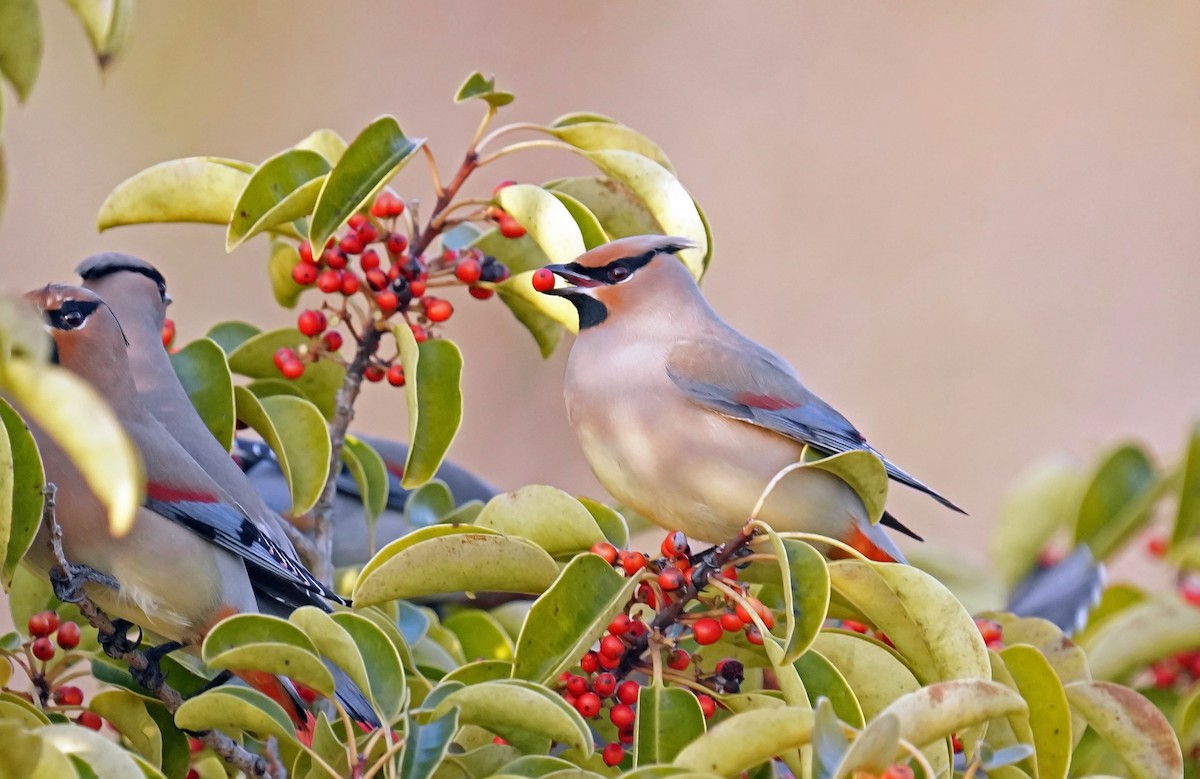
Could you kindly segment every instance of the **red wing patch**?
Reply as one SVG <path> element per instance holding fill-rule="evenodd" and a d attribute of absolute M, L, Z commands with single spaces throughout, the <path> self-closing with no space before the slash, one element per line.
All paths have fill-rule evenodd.
<path fill-rule="evenodd" d="M 768 395 L 752 393 L 747 392 L 738 394 L 733 396 L 733 400 L 738 403 L 749 407 L 772 411 L 798 407 L 801 404 Z"/>
<path fill-rule="evenodd" d="M 869 559 L 878 562 L 897 562 L 889 554 L 876 545 L 858 528 L 853 527 L 848 538 L 843 539 L 848 545 Z M 832 559 L 848 559 L 849 554 L 833 546 L 828 557 Z"/>
<path fill-rule="evenodd" d="M 165 503 L 195 502 L 204 503 L 215 503 L 219 501 L 218 496 L 208 493 L 192 490 L 182 489 L 156 483 L 147 483 L 147 498 Z"/>

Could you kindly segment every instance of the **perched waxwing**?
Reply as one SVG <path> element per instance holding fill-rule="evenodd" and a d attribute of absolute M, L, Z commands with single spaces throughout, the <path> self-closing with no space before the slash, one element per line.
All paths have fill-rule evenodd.
<path fill-rule="evenodd" d="M 230 614 L 261 611 L 285 614 L 304 604 L 330 610 L 329 602 L 347 603 L 315 578 L 291 555 L 260 531 L 142 404 L 131 376 L 125 335 L 120 322 L 101 298 L 89 290 L 65 285 L 50 285 L 26 295 L 44 316 L 54 341 L 55 360 L 100 391 L 142 456 L 146 475 L 146 497 L 128 534 L 116 538 L 110 533 L 105 510 L 60 447 L 34 426 L 48 481 L 58 484 L 57 517 L 63 529 L 63 550 L 69 560 L 116 580 L 120 590 L 87 584 L 87 593 L 107 613 L 138 625 L 163 638 L 194 648 L 214 624 Z M 238 674 L 283 705 L 302 726 L 306 716 L 289 683 L 263 673 Z M 377 721 L 361 693 L 341 674 L 337 695 L 354 718 L 373 724 Z M 34 543 L 25 561 L 43 574 L 53 565 L 44 537 Z"/>
<path fill-rule="evenodd" d="M 955 511 L 961 510 L 878 454 L 844 417 L 810 391 L 782 358 L 747 338 L 725 323 L 706 302 L 690 272 L 674 254 L 693 245 L 687 239 L 649 235 L 620 239 L 592 249 L 573 262 L 548 268 L 570 285 L 548 291 L 573 303 L 579 314 L 579 332 L 570 353 L 564 382 L 568 416 L 594 474 L 614 497 L 660 525 L 705 541 L 720 542 L 733 538 L 776 473 L 799 460 L 804 447 L 826 455 L 862 449 L 880 456 L 890 478 L 923 492 Z M 903 554 L 881 527 L 870 523 L 862 502 L 849 484 L 825 471 L 805 467 L 784 477 L 766 501 L 759 517 L 779 531 L 808 531 L 844 541 L 873 559 L 903 561 Z M 888 513 L 880 523 L 916 537 Z"/>
<path fill-rule="evenodd" d="M 295 557 L 295 551 L 284 530 L 282 518 L 267 508 L 253 487 L 201 419 L 174 371 L 161 338 L 169 298 L 163 275 L 152 265 L 138 258 L 118 253 L 104 253 L 87 258 L 75 270 L 84 280 L 83 286 L 99 294 L 120 322 L 129 345 L 128 358 L 137 393 L 146 408 L 231 499 L 243 509 L 258 528 L 283 549 Z"/>

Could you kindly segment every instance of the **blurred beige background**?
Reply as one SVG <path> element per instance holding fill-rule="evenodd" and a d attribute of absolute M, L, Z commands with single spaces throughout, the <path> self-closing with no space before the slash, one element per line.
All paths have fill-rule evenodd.
<path fill-rule="evenodd" d="M 95 233 L 95 213 L 105 194 L 123 178 L 165 159 L 209 153 L 257 162 L 325 125 L 351 137 L 377 114 L 394 113 L 410 135 L 426 135 L 444 168 L 455 166 L 480 114 L 476 105 L 453 106 L 452 93 L 469 71 L 482 68 L 519 97 L 501 118 L 544 121 L 577 109 L 610 114 L 659 140 L 712 221 L 718 252 L 705 290 L 731 323 L 793 360 L 810 386 L 850 417 L 881 451 L 973 512 L 963 519 L 900 487 L 893 492 L 894 511 L 928 537 L 982 563 L 987 529 L 1008 487 L 1037 458 L 1059 451 L 1089 461 L 1107 444 L 1129 436 L 1174 460 L 1200 408 L 1200 266 L 1200 4 L 1127 2 L 715 3 L 678 2 L 356 3 L 214 0 L 138 4 L 132 46 L 106 77 L 96 73 L 83 34 L 61 3 L 45 2 L 46 58 L 34 95 L 24 108 L 9 100 L 3 129 L 11 183 L 0 232 L 4 287 L 17 290 L 72 277 L 71 270 L 86 254 L 111 249 L 141 254 L 164 268 L 177 302 L 172 311 L 185 342 L 226 318 L 245 318 L 267 328 L 292 321 L 269 298 L 264 238 L 227 257 L 220 228 L 152 225 Z M 540 481 L 601 497 L 566 424 L 559 388 L 566 349 L 546 363 L 499 303 L 477 303 L 463 294 L 451 330 L 466 352 L 466 418 L 451 456 L 507 488 Z M 479 193 L 506 177 L 537 181 L 586 169 L 570 156 L 538 152 L 477 175 Z M 396 437 L 405 431 L 401 394 L 372 387 L 360 408 L 361 426 Z M 398 180 L 402 193 L 431 202 L 424 166 L 418 160 Z"/>

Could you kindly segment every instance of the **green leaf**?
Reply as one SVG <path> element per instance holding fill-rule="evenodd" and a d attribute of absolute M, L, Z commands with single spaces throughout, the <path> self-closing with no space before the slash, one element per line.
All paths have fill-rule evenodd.
<path fill-rule="evenodd" d="M 495 77 L 485 78 L 479 71 L 471 73 L 458 90 L 454 99 L 456 103 L 461 103 L 471 99 L 480 99 L 484 101 L 494 110 L 512 102 L 516 97 L 511 93 L 495 90 Z"/>
<path fill-rule="evenodd" d="M 1194 648 L 1200 644 L 1200 610 L 1174 597 L 1162 597 L 1138 603 L 1110 617 L 1093 633 L 1088 636 L 1084 644 L 1091 673 L 1095 678 L 1117 681 L 1125 679 L 1154 660 Z"/>
<path fill-rule="evenodd" d="M 291 309 L 295 307 L 301 294 L 308 288 L 296 283 L 292 276 L 292 270 L 299 261 L 299 253 L 295 246 L 286 241 L 272 241 L 268 264 L 268 273 L 274 297 L 280 306 Z"/>
<path fill-rule="evenodd" d="M 37 78 L 42 58 L 43 38 L 40 14 L 35 0 L 6 0 L 0 4 L 0 73 L 9 81 L 21 102 L 27 99 Z"/>
<path fill-rule="evenodd" d="M 208 632 L 202 646 L 202 659 L 212 669 L 255 670 L 292 678 L 328 697 L 333 696 L 334 682 L 331 674 L 321 661 L 314 643 L 303 630 L 283 619 L 263 614 L 237 614 L 221 621 Z"/>
<path fill-rule="evenodd" d="M 514 645 L 506 632 L 494 616 L 485 611 L 474 609 L 466 609 L 455 613 L 443 620 L 443 626 L 455 634 L 460 642 L 464 656 L 468 661 L 481 660 L 496 660 L 511 661 L 514 654 Z"/>
<path fill-rule="evenodd" d="M 267 160 L 250 176 L 234 207 L 227 232 L 226 249 L 230 253 L 249 237 L 312 213 L 320 191 L 324 184 L 322 177 L 329 173 L 331 165 L 319 152 L 305 149 L 288 149 Z"/>
<path fill-rule="evenodd" d="M 361 653 L 350 633 L 336 623 L 331 615 L 314 606 L 303 606 L 289 614 L 288 621 L 303 631 L 311 641 L 316 650 L 322 657 L 326 658 L 347 674 L 352 681 L 363 691 L 369 694 L 370 688 L 370 676 Z"/>
<path fill-rule="evenodd" d="M 348 633 L 362 656 L 369 678 L 369 686 L 360 688 L 369 693 L 385 723 L 396 721 L 403 709 L 407 695 L 407 682 L 400 654 L 407 649 L 398 645 L 396 640 L 372 620 L 363 615 L 346 612 L 332 614 L 333 622 Z"/>
<path fill-rule="evenodd" d="M 239 321 L 225 321 L 212 326 L 205 336 L 217 343 L 227 355 L 231 354 L 242 344 L 262 332 L 260 329 L 248 323 Z"/>
<path fill-rule="evenodd" d="M 814 723 L 813 710 L 791 707 L 748 711 L 729 717 L 686 746 L 674 760 L 674 766 L 725 776 L 733 776 L 771 759 L 775 755 L 810 744 Z"/>
<path fill-rule="evenodd" d="M 1181 480 L 1177 511 L 1171 535 L 1171 548 L 1173 549 L 1188 540 L 1200 535 L 1200 422 L 1190 432 L 1184 460 L 1181 466 Z"/>
<path fill-rule="evenodd" d="M 863 503 L 869 520 L 873 524 L 878 523 L 884 512 L 888 489 L 888 476 L 881 460 L 876 454 L 862 450 L 852 450 L 829 456 L 820 455 L 810 448 L 806 446 L 801 457 L 806 461 L 804 467 L 822 470 L 838 477 L 852 488 Z"/>
<path fill-rule="evenodd" d="M 336 165 L 344 153 L 347 147 L 345 140 L 336 132 L 330 129 L 320 129 L 312 133 L 296 144 L 294 148 L 314 151 L 320 154 L 332 165 Z"/>
<path fill-rule="evenodd" d="M 184 702 L 176 712 L 175 719 L 177 726 L 185 730 L 196 731 L 233 728 L 262 736 L 274 736 L 282 740 L 295 741 L 295 729 L 282 706 L 256 690 L 240 687 L 224 686 L 191 698 Z"/>
<path fill-rule="evenodd" d="M 412 528 L 424 527 L 441 522 L 455 512 L 454 497 L 446 484 L 435 478 L 410 493 L 404 505 L 404 519 Z M 459 524 L 474 524 L 462 520 Z"/>
<path fill-rule="evenodd" d="M 996 529 L 990 542 L 991 556 L 1006 586 L 1010 589 L 1033 569 L 1042 550 L 1053 535 L 1062 528 L 1070 527 L 1083 485 L 1083 476 L 1078 467 L 1069 461 L 1057 459 L 1036 465 L 1018 480 L 1017 486 L 1007 497 L 1000 509 Z"/>
<path fill-rule="evenodd" d="M 824 631 L 814 643 L 813 648 L 831 663 L 844 677 L 860 707 L 864 719 L 870 721 L 895 700 L 920 688 L 920 684 L 909 668 L 902 663 L 893 652 L 878 642 L 856 633 Z"/>
<path fill-rule="evenodd" d="M 613 239 L 661 232 L 661 228 L 644 203 L 627 187 L 619 181 L 603 176 L 588 176 L 553 180 L 544 185 L 549 191 L 568 195 L 584 205 L 598 220 L 604 232 Z"/>
<path fill-rule="evenodd" d="M 10 590 L 18 565 L 33 542 L 40 524 L 43 499 L 42 492 L 45 482 L 43 468 L 36 444 L 28 427 L 11 405 L 0 398 L 0 421 L 6 442 L 5 451 L 12 466 L 4 466 L 3 486 L 0 490 L 0 549 L 4 550 L 3 565 L 0 569 L 0 584 L 6 593 Z M 10 479 L 7 467 L 12 467 Z"/>
<path fill-rule="evenodd" d="M 410 443 L 401 484 L 411 489 L 433 478 L 460 427 L 462 419 L 462 399 L 461 388 L 462 354 L 454 343 L 445 339 L 434 339 L 418 344 L 408 326 L 403 323 L 393 328 L 406 378 L 405 391 L 408 411 L 408 439 Z"/>
<path fill-rule="evenodd" d="M 194 222 L 224 225 L 228 223 L 239 195 L 244 188 L 253 167 L 242 162 L 210 157 L 191 157 L 164 162 L 146 169 L 117 185 L 101 206 L 98 217 L 98 230 L 103 231 L 113 227 L 133 224 L 163 222 Z"/>
<path fill-rule="evenodd" d="M 585 252 L 586 248 L 580 228 L 568 207 L 558 197 L 539 186 L 527 184 L 516 184 L 501 189 L 494 196 L 495 202 L 526 229 L 552 263 L 569 263 Z"/>
<path fill-rule="evenodd" d="M 359 490 L 367 524 L 373 524 L 386 508 L 389 494 L 389 483 L 387 469 L 382 457 L 368 444 L 351 435 L 347 434 L 344 441 L 343 458 Z"/>
<path fill-rule="evenodd" d="M 458 706 L 460 722 L 477 725 L 495 733 L 523 752 L 545 754 L 550 741 L 564 744 L 588 755 L 592 754 L 592 738 L 584 719 L 557 694 L 542 686 L 519 680 L 505 680 L 461 687 L 442 699 L 434 711 L 434 717 L 441 716 Z"/>
<path fill-rule="evenodd" d="M 497 660 L 478 660 L 472 662 L 468 662 L 454 669 L 441 678 L 441 682 L 456 681 L 468 685 L 484 682 L 511 678 L 512 662 Z M 464 655 L 470 657 L 466 653 L 464 649 Z"/>
<path fill-rule="evenodd" d="M 519 322 L 527 328 L 537 344 L 543 359 L 552 355 L 560 341 L 564 327 L 573 332 L 578 331 L 578 314 L 573 305 L 564 299 L 546 295 L 535 290 L 531 282 L 533 271 L 527 271 L 517 274 L 496 285 L 495 288 L 501 299 Z"/>
<path fill-rule="evenodd" d="M 82 23 L 96 55 L 99 67 L 104 69 L 123 51 L 128 42 L 132 25 L 133 0 L 67 0 L 68 4 L 78 17 Z"/>
<path fill-rule="evenodd" d="M 158 766 L 162 765 L 163 753 L 163 737 L 158 725 L 148 712 L 146 701 L 138 695 L 122 690 L 107 690 L 97 693 L 90 702 L 89 708 L 107 720 L 127 739 L 134 750 L 152 764 Z"/>
<path fill-rule="evenodd" d="M 638 586 L 636 578 L 623 576 L 597 555 L 586 553 L 578 556 L 567 565 L 550 588 L 538 598 L 530 609 L 517 641 L 513 677 L 546 683 L 574 664 L 601 635 L 614 617 L 622 611 Z"/>
<path fill-rule="evenodd" d="M 1029 719 L 1034 741 L 1034 759 L 1039 779 L 1065 779 L 1068 773 L 1073 748 L 1071 712 L 1062 683 L 1047 659 L 1036 649 L 1026 644 L 1006 647 L 1001 653 L 1005 665 L 1015 681 L 1018 690 L 1029 706 Z"/>
<path fill-rule="evenodd" d="M 993 719 L 1028 713 L 1028 706 L 1019 694 L 1005 685 L 981 679 L 957 679 L 933 684 L 902 696 L 887 707 L 879 716 L 895 715 L 900 724 L 900 737 L 919 747 L 924 747 L 974 725 Z"/>
<path fill-rule="evenodd" d="M 21 722 L 25 727 L 34 728 L 50 723 L 50 719 L 38 708 L 28 701 L 13 693 L 5 692 L 0 692 L 0 721 L 12 719 Z"/>
<path fill-rule="evenodd" d="M 624 518 L 615 510 L 598 502 L 582 496 L 577 496 L 576 499 L 587 509 L 607 540 L 620 550 L 628 545 L 629 537 L 629 530 Z"/>
<path fill-rule="evenodd" d="M 1074 544 L 1087 543 L 1097 560 L 1104 560 L 1121 542 L 1144 524 L 1164 484 L 1160 482 L 1148 457 L 1142 449 L 1132 445 L 1123 445 L 1108 454 L 1097 469 L 1083 496 L 1075 529 Z"/>
<path fill-rule="evenodd" d="M 52 365 L 36 364 L 26 359 L 15 358 L 0 363 L 0 390 L 19 410 L 24 418 L 62 449 L 96 496 L 107 509 L 111 534 L 120 537 L 129 532 L 142 497 L 144 476 L 139 454 L 109 407 L 92 387 L 69 371 Z M 41 448 L 51 443 L 45 440 Z"/>
<path fill-rule="evenodd" d="M 383 116 L 373 122 L 352 141 L 330 172 L 315 204 L 309 232 L 310 244 L 315 247 L 324 246 L 327 239 L 354 213 L 359 210 L 405 165 L 424 143 L 424 139 L 406 138 L 394 117 Z"/>
<path fill-rule="evenodd" d="M 781 589 L 783 595 L 784 635 L 782 663 L 790 664 L 796 661 L 812 644 L 825 621 L 830 599 L 830 577 L 824 557 L 807 542 L 781 538 L 773 530 L 769 534 L 784 585 Z"/>
<path fill-rule="evenodd" d="M 108 738 L 94 731 L 71 724 L 51 724 L 36 731 L 44 742 L 66 755 L 78 758 L 99 779 L 121 779 L 145 775 L 141 767 L 131 754 Z"/>
<path fill-rule="evenodd" d="M 1179 744 L 1168 722 L 1161 712 L 1145 698 L 1129 688 L 1107 682 L 1078 682 L 1066 686 L 1066 695 L 1071 704 L 1108 745 L 1115 750 L 1135 779 L 1157 779 L 1161 777 L 1182 777 L 1184 766 Z"/>
<path fill-rule="evenodd" d="M 528 539 L 554 557 L 571 556 L 589 550 L 592 545 L 606 539 L 590 513 L 577 499 L 556 488 L 544 485 L 528 485 L 515 491 L 496 495 L 485 506 L 476 519 L 475 524 L 492 529 L 504 534 Z"/>
<path fill-rule="evenodd" d="M 899 721 L 895 715 L 885 714 L 874 719 L 855 739 L 838 762 L 835 769 L 830 775 L 834 777 L 848 777 L 854 772 L 862 771 L 871 776 L 882 775 L 894 761 L 899 748 Z"/>
<path fill-rule="evenodd" d="M 591 249 L 609 242 L 610 238 L 605 232 L 598 219 L 583 203 L 564 192 L 551 192 L 566 208 L 575 221 L 587 250 Z"/>
<path fill-rule="evenodd" d="M 175 373 L 200 417 L 226 452 L 232 448 L 235 426 L 233 380 L 224 352 L 216 342 L 208 338 L 200 338 L 168 356 Z"/>
<path fill-rule="evenodd" d="M 353 598 L 357 606 L 371 605 L 392 599 L 461 591 L 483 591 L 539 593 L 550 586 L 559 571 L 552 558 L 535 545 L 521 539 L 501 536 L 473 526 L 436 526 L 418 530 L 385 546 L 364 568 L 354 588 Z"/>
<path fill-rule="evenodd" d="M 315 406 L 307 400 L 285 395 L 270 396 L 260 399 L 243 386 L 237 386 L 234 391 L 238 418 L 259 433 L 275 453 L 280 467 L 287 481 L 292 499 L 291 513 L 297 515 L 303 514 L 313 507 L 320 496 L 328 475 L 331 446 L 324 420 Z"/>
<path fill-rule="evenodd" d="M 814 649 L 810 649 L 797 659 L 793 665 L 810 697 L 814 699 L 825 698 L 830 701 L 839 719 L 851 726 L 861 728 L 865 722 L 862 709 L 849 683 L 840 670 L 823 655 Z M 877 708 L 882 709 L 886 702 Z"/>
<path fill-rule="evenodd" d="M 492 229 L 479 235 L 471 241 L 471 245 L 488 255 L 494 257 L 508 267 L 514 275 L 546 265 L 550 260 L 528 232 L 519 238 L 506 238 L 496 229 Z"/>
<path fill-rule="evenodd" d="M 660 682 L 641 687 L 638 698 L 633 760 L 635 766 L 645 766 L 657 763 L 667 763 L 675 759 L 688 745 L 705 733 L 705 719 L 695 694 L 686 689 L 675 687 L 664 687 Z"/>
<path fill-rule="evenodd" d="M 456 710 L 451 710 L 442 716 L 432 719 L 424 724 L 418 724 L 412 717 L 408 717 L 406 729 L 407 736 L 402 756 L 398 775 L 410 779 L 426 779 L 432 776 L 446 754 L 455 733 L 458 729 L 458 714 Z"/>
<path fill-rule="evenodd" d="M 309 341 L 294 328 L 282 328 L 253 336 L 243 342 L 229 354 L 229 364 L 232 372 L 254 379 L 280 379 L 279 369 L 274 364 L 274 354 L 282 347 L 297 349 Z M 293 382 L 321 412 L 327 420 L 334 416 L 336 392 L 342 384 L 346 370 L 331 360 L 320 360 L 315 363 L 305 365 L 304 374 Z"/>
<path fill-rule="evenodd" d="M 545 132 L 574 147 L 588 151 L 611 150 L 623 150 L 636 153 L 652 160 L 668 171 L 673 171 L 671 163 L 660 147 L 645 135 L 627 126 L 611 121 L 581 121 L 560 125 L 556 123 L 541 129 Z"/>
<path fill-rule="evenodd" d="M 648 158 L 633 152 L 621 150 L 603 150 L 580 152 L 608 176 L 622 182 L 642 200 L 653 215 L 665 234 L 688 238 L 696 244 L 695 248 L 682 250 L 679 255 L 697 279 L 703 274 L 705 257 L 708 250 L 706 230 L 695 203 L 686 190 L 670 171 Z"/>

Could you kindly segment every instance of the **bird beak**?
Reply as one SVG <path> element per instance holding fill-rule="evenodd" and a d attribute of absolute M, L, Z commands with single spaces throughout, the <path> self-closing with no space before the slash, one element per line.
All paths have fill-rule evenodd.
<path fill-rule="evenodd" d="M 577 272 L 562 264 L 553 264 L 545 266 L 545 268 L 566 281 L 572 286 L 547 290 L 544 294 L 549 294 L 562 296 L 571 294 L 579 289 L 600 286 L 600 282 L 587 276 Z"/>

